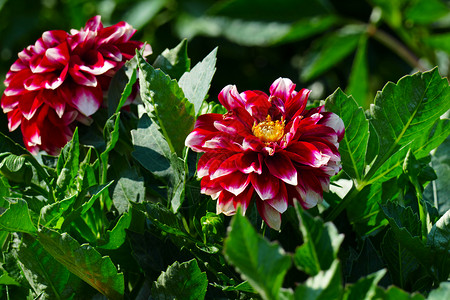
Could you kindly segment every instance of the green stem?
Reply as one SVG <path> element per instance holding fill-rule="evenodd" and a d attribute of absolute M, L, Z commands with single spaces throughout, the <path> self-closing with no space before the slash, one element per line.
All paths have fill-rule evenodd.
<path fill-rule="evenodd" d="M 327 222 L 329 221 L 333 221 L 357 196 L 361 190 L 365 187 L 365 183 L 357 187 L 353 186 L 351 189 L 340 203 L 332 209 L 330 213 L 325 217 L 325 221 Z"/>

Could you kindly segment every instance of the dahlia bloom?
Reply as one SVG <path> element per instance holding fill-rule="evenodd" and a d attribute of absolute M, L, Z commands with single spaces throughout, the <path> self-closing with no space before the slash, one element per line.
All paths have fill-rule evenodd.
<path fill-rule="evenodd" d="M 129 40 L 136 31 L 128 23 L 121 22 L 109 27 L 103 27 L 99 16 L 95 16 L 88 21 L 85 27 L 80 30 L 73 30 L 69 33 L 61 30 L 55 30 L 44 32 L 34 45 L 30 45 L 18 54 L 18 58 L 11 67 L 4 81 L 6 88 L 1 99 L 1 108 L 7 113 L 9 130 L 12 131 L 21 126 L 25 146 L 32 152 L 42 149 L 51 154 L 56 154 L 71 138 L 77 122 L 88 124 L 93 120 L 89 117 L 98 110 L 103 101 L 103 92 L 108 88 L 111 77 L 125 62 L 133 57 L 136 49 L 142 48 L 143 43 Z M 151 48 L 147 47 L 145 55 L 151 54 Z"/>
<path fill-rule="evenodd" d="M 297 200 L 305 209 L 313 207 L 323 200 L 323 191 L 328 191 L 331 176 L 335 175 L 341 168 L 338 147 L 344 133 L 344 124 L 336 114 L 324 111 L 323 106 L 307 110 L 305 109 L 310 90 L 304 89 L 295 92 L 295 84 L 289 79 L 279 78 L 270 86 L 270 96 L 260 91 L 247 91 L 239 93 L 234 85 L 227 85 L 219 94 L 219 101 L 228 110 L 226 114 L 207 114 L 199 116 L 194 128 L 184 143 L 194 151 L 205 153 L 199 158 L 197 174 L 201 181 L 201 192 L 217 200 L 217 214 L 234 215 L 239 204 L 244 214 L 253 197 L 260 215 L 270 227 L 279 230 L 281 223 L 281 214 Z"/>

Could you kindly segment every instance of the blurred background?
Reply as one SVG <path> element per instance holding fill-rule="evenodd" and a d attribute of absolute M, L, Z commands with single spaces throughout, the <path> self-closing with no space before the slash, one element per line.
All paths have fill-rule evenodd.
<path fill-rule="evenodd" d="M 328 0 L 184 0 L 106 0 L 98 1 L 76 0 L 0 0 L 0 77 L 3 81 L 11 65 L 17 58 L 17 53 L 34 42 L 47 30 L 61 29 L 68 31 L 72 28 L 79 29 L 93 16 L 100 14 L 105 27 L 124 20 L 138 30 L 133 39 L 149 42 L 155 52 L 149 59 L 150 63 L 166 48 L 173 48 L 184 38 L 188 39 L 188 52 L 192 67 L 218 45 L 217 70 L 212 82 L 210 100 L 216 99 L 219 92 L 226 84 L 236 84 L 239 91 L 254 89 L 268 91 L 271 83 L 279 77 L 289 77 L 297 84 L 297 88 L 305 87 L 312 89 L 311 100 L 324 99 L 339 87 L 353 96 L 360 105 L 367 109 L 377 91 L 381 89 L 387 81 L 396 81 L 403 76 L 414 72 L 428 70 L 438 65 L 442 76 L 449 76 L 450 32 L 450 1 L 434 0 L 353 0 L 346 1 Z M 7 133 L 6 117 L 1 113 L 0 130 Z M 17 141 L 21 141 L 20 130 L 10 135 Z"/>

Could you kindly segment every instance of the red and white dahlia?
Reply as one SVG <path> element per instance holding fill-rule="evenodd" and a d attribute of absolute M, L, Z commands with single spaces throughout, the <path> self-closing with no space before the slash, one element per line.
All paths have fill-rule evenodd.
<path fill-rule="evenodd" d="M 76 123 L 81 122 L 89 124 L 91 115 L 97 111 L 103 102 L 103 92 L 108 88 L 111 77 L 125 62 L 134 56 L 135 50 L 141 48 L 143 43 L 129 40 L 136 31 L 128 23 L 121 22 L 109 27 L 103 27 L 99 16 L 95 16 L 88 21 L 85 27 L 80 30 L 73 30 L 69 33 L 61 30 L 55 30 L 44 32 L 34 45 L 30 45 L 18 54 L 18 58 L 7 73 L 5 82 L 6 88 L 1 99 L 1 108 L 7 113 L 9 130 L 12 131 L 21 126 L 25 146 L 32 152 L 42 149 L 51 154 L 55 154 L 71 139 Z M 147 47 L 145 55 L 151 54 L 151 48 Z"/>
<path fill-rule="evenodd" d="M 336 114 L 324 111 L 323 106 L 307 110 L 305 108 L 310 90 L 304 89 L 295 92 L 295 84 L 289 79 L 279 78 L 270 86 L 270 96 L 260 91 L 247 91 L 239 93 L 234 85 L 227 85 L 219 95 L 219 101 L 228 110 L 226 114 L 206 114 L 199 117 L 192 132 L 188 135 L 185 144 L 196 152 L 205 152 L 199 160 L 197 174 L 201 181 L 201 192 L 217 200 L 217 213 L 234 214 L 239 204 L 244 213 L 254 197 L 260 215 L 270 227 L 279 230 L 281 223 L 281 214 L 297 200 L 305 209 L 313 207 L 323 200 L 323 192 L 328 190 L 331 177 L 341 169 L 338 145 L 344 134 L 344 124 Z"/>

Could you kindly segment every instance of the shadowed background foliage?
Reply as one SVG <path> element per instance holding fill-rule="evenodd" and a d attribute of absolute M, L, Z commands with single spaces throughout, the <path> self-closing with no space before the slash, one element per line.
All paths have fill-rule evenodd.
<path fill-rule="evenodd" d="M 446 34 L 450 26 L 449 1 L 431 0 L 371 0 L 367 1 L 305 0 L 260 1 L 256 0 L 190 0 L 186 1 L 164 0 L 105 0 L 101 1 L 67 0 L 16 1 L 0 0 L 0 75 L 2 80 L 21 49 L 37 41 L 43 31 L 58 29 L 67 30 L 81 28 L 90 17 L 99 13 L 105 26 L 124 20 L 138 30 L 133 38 L 150 43 L 155 54 L 148 60 L 153 61 L 165 48 L 172 48 L 185 38 L 189 40 L 188 53 L 194 65 L 215 47 L 219 45 L 217 69 L 210 91 L 210 99 L 215 99 L 222 88 L 228 84 L 236 84 L 240 90 L 262 89 L 279 77 L 289 77 L 301 87 L 312 88 L 311 100 L 324 99 L 338 87 L 353 95 L 360 105 L 367 109 L 376 92 L 388 81 L 397 81 L 401 76 L 419 70 L 423 71 L 438 65 L 442 76 L 447 76 L 449 72 L 450 35 Z M 6 119 L 2 114 L 0 131 L 7 132 Z M 13 135 L 14 140 L 21 141 L 20 134 L 17 130 Z"/>

